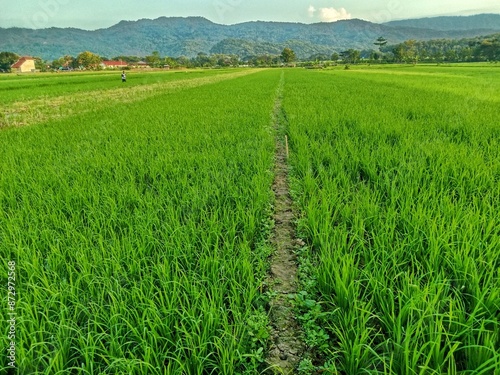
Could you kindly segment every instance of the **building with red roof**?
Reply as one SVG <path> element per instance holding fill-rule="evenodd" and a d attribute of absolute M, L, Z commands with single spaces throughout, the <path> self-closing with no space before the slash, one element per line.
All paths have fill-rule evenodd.
<path fill-rule="evenodd" d="M 31 57 L 27 56 L 23 56 L 15 63 L 11 66 L 12 71 L 15 72 L 22 73 L 31 72 L 35 72 L 36 70 L 35 63 L 35 59 Z"/>
<path fill-rule="evenodd" d="M 106 69 L 122 69 L 128 66 L 128 65 L 126 62 L 122 61 L 102 61 L 101 66 Z"/>

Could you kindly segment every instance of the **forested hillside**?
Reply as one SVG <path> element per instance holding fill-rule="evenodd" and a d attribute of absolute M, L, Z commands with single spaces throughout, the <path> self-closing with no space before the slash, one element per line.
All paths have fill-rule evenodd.
<path fill-rule="evenodd" d="M 406 40 L 455 39 L 475 37 L 500 32 L 500 15 L 482 15 L 467 17 L 461 17 L 465 28 L 450 28 L 451 23 L 441 18 L 426 20 L 424 28 L 416 28 L 410 24 L 378 24 L 356 19 L 327 23 L 308 24 L 275 22 L 250 22 L 233 25 L 219 25 L 201 17 L 144 19 L 137 21 L 123 21 L 109 28 L 90 31 L 71 28 L 53 28 L 37 30 L 17 28 L 0 29 L 0 51 L 10 51 L 22 55 L 37 56 L 47 60 L 55 59 L 65 55 L 75 55 L 87 50 L 103 56 L 112 56 L 125 55 L 144 56 L 158 50 L 161 55 L 175 57 L 183 56 L 194 57 L 201 53 L 213 53 L 238 54 L 241 58 L 261 54 L 273 54 L 287 46 L 294 49 L 298 58 L 306 58 L 315 54 L 330 54 L 351 48 L 361 50 L 372 49 L 374 40 L 382 35 L 391 44 L 397 44 Z M 485 16 L 494 20 L 487 23 L 481 23 Z M 438 24 L 444 25 L 444 30 L 439 30 Z"/>

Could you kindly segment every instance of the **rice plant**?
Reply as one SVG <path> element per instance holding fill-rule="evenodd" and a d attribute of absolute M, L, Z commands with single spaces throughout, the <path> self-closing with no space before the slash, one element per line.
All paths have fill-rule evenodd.
<path fill-rule="evenodd" d="M 305 291 L 322 309 L 316 326 L 327 331 L 328 344 L 312 350 L 312 361 L 319 371 L 327 371 L 329 365 L 341 374 L 498 374 L 500 370 L 500 231 L 500 116 L 498 111 L 500 82 L 496 67 L 482 69 L 419 67 L 420 68 L 337 70 L 322 72 L 288 71 L 283 104 L 289 123 L 289 135 L 292 149 L 293 193 L 302 213 L 299 224 L 300 233 L 307 239 L 308 247 L 302 251 L 302 260 L 311 264 L 303 280 Z"/>
<path fill-rule="evenodd" d="M 279 73 L 271 71 L 173 91 L 165 90 L 145 99 L 115 104 L 32 126 L 5 129 L 0 132 L 0 244 L 2 284 L 6 281 L 7 260 L 15 259 L 17 264 L 17 368 L 21 374 L 255 374 L 261 365 L 267 337 L 254 328 L 267 328 L 258 300 L 267 268 L 268 248 L 265 244 L 269 227 L 274 139 L 269 129 L 275 87 L 279 80 Z M 1 356 L 0 367 L 4 372 L 8 362 Z M 2 348 L 8 337 L 1 335 Z"/>

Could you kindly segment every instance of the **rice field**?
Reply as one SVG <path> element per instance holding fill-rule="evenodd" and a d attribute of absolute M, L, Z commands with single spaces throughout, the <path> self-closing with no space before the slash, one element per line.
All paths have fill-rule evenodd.
<path fill-rule="evenodd" d="M 477 70 L 462 68 L 437 69 L 422 67 L 418 69 L 380 70 L 289 74 L 283 104 L 288 121 L 292 150 L 291 165 L 294 197 L 300 210 L 299 231 L 308 243 L 301 255 L 303 292 L 297 298 L 311 354 L 302 367 L 337 374 L 500 374 L 500 77 L 498 69 Z"/>
<path fill-rule="evenodd" d="M 1 285 L 0 374 L 265 374 L 275 372 L 265 360 L 271 343 L 268 303 L 274 291 L 266 282 L 270 266 L 272 222 L 277 96 L 279 90 L 279 117 L 289 142 L 288 176 L 298 235 L 305 245 L 297 251 L 300 285 L 292 297 L 306 348 L 294 372 L 298 374 L 420 374 L 500 375 L 500 69 L 492 66 L 475 67 L 399 66 L 312 71 L 299 69 L 227 70 L 129 74 L 124 86 L 118 74 L 0 76 L 0 275 Z M 11 262 L 15 261 L 15 370 L 6 354 L 11 345 L 8 285 Z"/>
<path fill-rule="evenodd" d="M 259 290 L 266 272 L 266 260 L 269 250 L 265 242 L 269 225 L 271 166 L 274 147 L 272 134 L 269 129 L 275 86 L 280 78 L 271 72 L 182 90 L 166 91 L 145 99 L 110 105 L 105 108 L 36 125 L 7 129 L 1 132 L 0 192 L 2 270 L 6 270 L 7 260 L 15 259 L 17 266 L 17 367 L 20 374 L 217 374 L 252 373 L 262 356 L 260 329 L 267 323 L 264 311 L 259 308 Z M 2 355 L 2 368 L 8 364 Z M 8 336 L 2 335 L 2 347 Z"/>

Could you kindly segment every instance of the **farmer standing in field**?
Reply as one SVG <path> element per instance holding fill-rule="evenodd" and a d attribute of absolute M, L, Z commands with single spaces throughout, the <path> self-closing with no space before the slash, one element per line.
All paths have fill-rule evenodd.
<path fill-rule="evenodd" d="M 121 76 L 122 82 L 122 83 L 126 82 L 126 76 L 125 71 L 123 71 Z"/>

